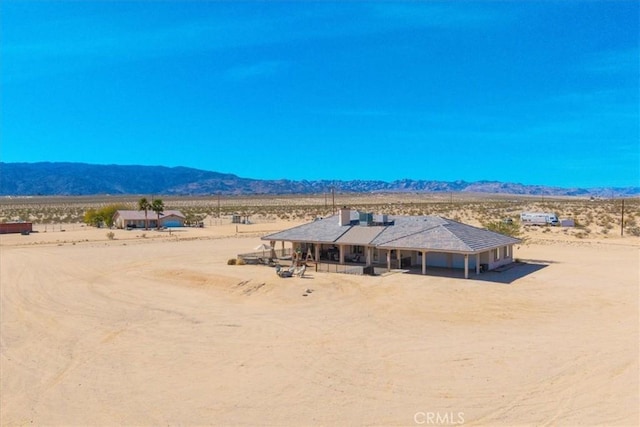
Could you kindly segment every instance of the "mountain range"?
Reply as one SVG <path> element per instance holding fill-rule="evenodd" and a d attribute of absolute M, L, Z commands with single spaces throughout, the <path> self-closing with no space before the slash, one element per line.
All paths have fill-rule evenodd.
<path fill-rule="evenodd" d="M 166 195 L 210 195 L 214 194 L 231 195 L 258 194 L 306 194 L 327 192 L 332 188 L 339 192 L 366 193 L 371 192 L 449 192 L 499 193 L 521 195 L 617 197 L 640 196 L 640 187 L 608 188 L 569 188 L 490 181 L 467 182 L 462 180 L 450 182 L 431 180 L 421 180 L 403 179 L 390 182 L 375 180 L 264 180 L 239 177 L 235 175 L 183 167 L 124 165 L 99 165 L 80 163 L 52 162 L 26 163 L 0 163 L 0 196 L 72 196 L 110 194 L 134 195 L 143 194 Z"/>

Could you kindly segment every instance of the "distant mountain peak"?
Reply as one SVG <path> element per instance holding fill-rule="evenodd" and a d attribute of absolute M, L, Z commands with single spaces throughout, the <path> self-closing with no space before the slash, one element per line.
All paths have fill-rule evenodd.
<path fill-rule="evenodd" d="M 405 178 L 391 182 L 376 180 L 352 180 L 348 181 L 310 180 L 295 181 L 286 179 L 266 180 L 243 178 L 236 175 L 202 170 L 180 166 L 176 167 L 129 165 L 99 165 L 64 162 L 10 163 L 0 162 L 0 196 L 17 196 L 40 195 L 44 196 L 114 194 L 198 195 L 225 194 L 305 194 L 326 192 L 331 187 L 340 192 L 366 193 L 371 192 L 464 192 L 513 194 L 522 195 L 619 197 L 640 195 L 640 187 L 614 188 L 567 188 L 483 180 L 474 182 L 459 180 L 454 181 L 418 180 Z"/>

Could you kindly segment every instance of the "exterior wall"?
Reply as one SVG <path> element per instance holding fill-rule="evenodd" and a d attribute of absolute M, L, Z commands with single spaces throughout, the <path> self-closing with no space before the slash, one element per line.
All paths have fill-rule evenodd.
<path fill-rule="evenodd" d="M 427 262 L 426 264 L 427 268 L 432 267 L 464 269 L 464 254 L 458 254 L 439 252 L 427 252 Z M 476 268 L 476 262 L 475 255 L 469 255 L 468 264 L 470 270 Z M 421 265 L 421 253 L 418 252 L 419 260 L 415 265 Z"/>
<path fill-rule="evenodd" d="M 142 220 L 126 220 L 122 217 L 118 217 L 114 223 L 117 228 L 123 229 L 127 227 L 131 227 L 145 229 L 145 223 L 144 219 Z M 157 219 L 153 218 L 148 218 L 148 224 L 149 228 L 156 228 Z"/>
<path fill-rule="evenodd" d="M 32 222 L 16 222 L 14 223 L 0 223 L 0 234 L 18 233 L 27 232 L 32 232 Z"/>
<path fill-rule="evenodd" d="M 514 258 L 512 245 L 500 247 L 496 255 L 496 249 L 480 253 L 478 258 L 473 254 L 468 254 L 468 269 L 471 274 L 475 273 L 477 266 L 477 260 L 479 257 L 479 265 L 486 264 L 488 271 L 512 263 Z M 426 252 L 426 268 L 432 267 L 464 269 L 465 254 L 442 252 Z M 391 256 L 392 268 L 397 268 L 399 254 L 401 258 L 411 258 L 411 267 L 418 267 L 422 265 L 422 251 L 403 251 L 393 250 Z M 360 256 L 358 262 L 365 263 L 367 252 L 367 246 L 358 246 L 362 251 L 356 251 L 354 245 L 340 245 L 344 262 L 350 263 L 357 252 Z M 314 244 L 298 242 L 286 242 L 292 246 L 292 251 L 296 252 L 299 248 L 304 256 L 311 247 L 314 253 L 317 245 L 319 252 L 325 253 L 331 248 L 339 245 L 327 244 Z M 372 264 L 387 265 L 387 250 L 371 247 Z M 331 260 L 335 262 L 339 260 Z"/>
<path fill-rule="evenodd" d="M 513 262 L 513 245 L 509 245 L 498 248 L 498 252 L 495 249 L 488 252 L 488 256 L 489 260 L 488 265 L 490 271 L 501 266 L 509 264 Z"/>
<path fill-rule="evenodd" d="M 184 218 L 176 216 L 177 215 L 169 215 L 165 217 L 162 217 L 160 220 L 161 225 L 164 226 L 176 227 L 180 227 L 184 226 Z"/>

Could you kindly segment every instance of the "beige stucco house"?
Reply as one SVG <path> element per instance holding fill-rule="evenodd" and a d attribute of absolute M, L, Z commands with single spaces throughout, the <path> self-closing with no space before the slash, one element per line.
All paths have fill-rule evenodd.
<path fill-rule="evenodd" d="M 118 228 L 145 228 L 145 215 L 144 211 L 132 210 L 118 210 L 114 215 L 114 225 Z M 184 227 L 185 217 L 179 210 L 166 210 L 160 216 L 160 227 Z M 152 211 L 147 212 L 148 226 L 150 228 L 158 228 L 158 219 L 156 213 Z"/>
<path fill-rule="evenodd" d="M 491 270 L 513 262 L 513 247 L 521 240 L 437 216 L 392 216 L 363 213 L 343 208 L 338 214 L 266 236 L 261 239 L 270 242 L 275 257 L 277 242 L 281 243 L 281 254 L 291 253 L 293 258 L 300 257 L 320 263 L 360 265 L 365 268 L 384 267 L 388 270 L 396 268 L 420 268 L 425 275 L 428 267 L 460 268 L 464 270 L 464 276 L 468 279 L 470 269 L 477 274 L 484 270 Z"/>

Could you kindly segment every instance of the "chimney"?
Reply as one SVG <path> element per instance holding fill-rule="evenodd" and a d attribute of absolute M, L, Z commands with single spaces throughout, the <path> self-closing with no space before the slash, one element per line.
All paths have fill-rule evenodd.
<path fill-rule="evenodd" d="M 351 210 L 345 206 L 343 206 L 339 211 L 338 217 L 339 219 L 339 223 L 341 226 L 345 226 L 350 225 L 351 221 Z"/>

